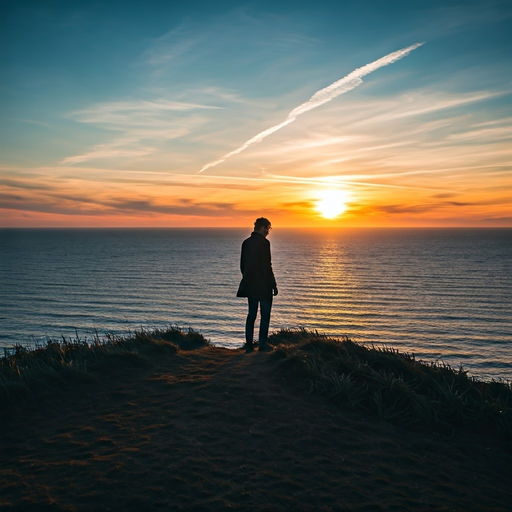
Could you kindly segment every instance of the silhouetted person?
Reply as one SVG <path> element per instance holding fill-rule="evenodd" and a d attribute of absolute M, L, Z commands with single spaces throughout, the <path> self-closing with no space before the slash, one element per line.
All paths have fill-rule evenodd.
<path fill-rule="evenodd" d="M 240 268 L 243 276 L 237 293 L 237 297 L 248 297 L 248 314 L 245 327 L 246 352 L 253 352 L 254 326 L 258 310 L 258 304 L 260 308 L 260 327 L 258 341 L 260 351 L 268 350 L 267 342 L 273 297 L 278 294 L 276 282 L 272 268 L 271 259 L 270 243 L 266 238 L 271 229 L 271 222 L 267 219 L 262 217 L 257 219 L 254 224 L 254 230 L 250 237 L 243 242 L 241 252 Z"/>

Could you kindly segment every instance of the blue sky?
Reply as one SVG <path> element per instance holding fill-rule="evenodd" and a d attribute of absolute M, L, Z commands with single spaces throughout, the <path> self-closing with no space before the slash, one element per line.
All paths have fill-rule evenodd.
<path fill-rule="evenodd" d="M 318 198 L 306 191 L 327 182 L 346 187 L 353 202 L 339 225 L 408 225 L 415 224 L 464 225 L 467 218 L 474 225 L 512 225 L 510 206 L 512 115 L 512 3 L 503 1 L 445 2 L 87 2 L 19 2 L 2 5 L 0 45 L 0 203 L 5 225 L 99 225 L 107 219 L 108 225 L 210 225 L 210 219 L 241 226 L 263 207 L 290 226 L 316 220 L 307 213 Z M 203 166 L 235 150 L 257 134 L 283 121 L 289 113 L 317 92 L 364 65 L 418 42 L 426 43 L 402 59 L 363 78 L 363 84 L 309 113 L 241 153 L 197 176 Z M 418 201 L 411 203 L 411 190 L 417 190 Z M 262 182 L 272 182 L 272 193 Z M 241 205 L 240 192 L 247 196 Z"/>

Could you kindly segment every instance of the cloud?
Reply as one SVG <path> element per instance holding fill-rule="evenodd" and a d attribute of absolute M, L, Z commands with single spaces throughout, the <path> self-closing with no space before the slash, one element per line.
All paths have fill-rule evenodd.
<path fill-rule="evenodd" d="M 142 100 L 111 102 L 100 103 L 85 109 L 72 112 L 67 116 L 85 123 L 90 123 L 106 125 L 111 128 L 127 126 L 125 124 L 140 126 L 154 126 L 155 118 L 163 120 L 162 116 L 170 113 L 185 112 L 204 109 L 209 110 L 218 110 L 223 108 L 218 106 L 169 100 L 161 98 L 156 100 Z"/>
<path fill-rule="evenodd" d="M 76 164 L 96 159 L 115 158 L 129 158 L 145 156 L 155 152 L 157 148 L 150 146 L 138 145 L 142 140 L 149 139 L 153 141 L 166 141 L 182 137 L 190 133 L 193 128 L 205 121 L 194 112 L 208 110 L 222 110 L 223 107 L 190 102 L 176 101 L 161 98 L 154 100 L 140 100 L 99 103 L 88 108 L 72 112 L 67 116 L 82 123 L 93 124 L 107 130 L 122 132 L 124 136 L 110 142 L 96 145 L 91 150 L 64 158 L 62 164 Z"/>
<path fill-rule="evenodd" d="M 77 216 L 83 215 L 100 217 L 112 215 L 121 217 L 125 215 L 150 216 L 173 215 L 195 217 L 221 217 L 234 214 L 239 215 L 245 212 L 244 206 L 240 207 L 235 203 L 228 201 L 212 201 L 192 198 L 169 198 L 166 193 L 161 193 L 157 196 L 150 196 L 140 192 L 126 197 L 122 195 L 124 191 L 122 187 L 112 191 L 95 188 L 81 192 L 77 192 L 71 181 L 65 180 L 61 183 L 57 183 L 52 187 L 40 187 L 19 182 L 4 183 L 4 190 L 0 189 L 0 209 Z"/>
<path fill-rule="evenodd" d="M 20 119 L 20 121 L 26 123 L 31 124 L 45 128 L 51 128 L 51 125 L 47 123 L 36 120 L 28 119 Z"/>
<path fill-rule="evenodd" d="M 495 119 L 488 121 L 477 123 L 472 126 L 477 127 L 490 126 L 499 125 L 504 125 L 502 124 L 510 125 L 512 122 L 512 117 L 504 117 L 506 118 Z"/>
<path fill-rule="evenodd" d="M 435 201 L 418 204 L 395 204 L 373 205 L 362 205 L 353 209 L 357 214 L 368 214 L 383 213 L 391 215 L 418 214 L 422 214 L 429 213 L 441 210 L 446 210 L 450 211 L 468 208 L 492 206 L 507 206 L 512 200 L 509 196 L 477 201 Z M 441 197 L 441 194 L 433 197 Z"/>
<path fill-rule="evenodd" d="M 4 185 L 3 186 L 11 188 L 20 189 L 36 190 L 40 191 L 45 190 L 52 190 L 51 186 L 40 183 L 36 183 L 31 180 L 29 182 L 28 180 L 16 179 L 0 177 L 0 186 Z"/>
<path fill-rule="evenodd" d="M 199 45 L 203 44 L 207 35 L 194 30 L 186 24 L 182 24 L 156 39 L 151 47 L 144 56 L 150 66 L 159 68 L 163 66 L 168 66 L 172 62 L 178 60 L 196 49 Z"/>
<path fill-rule="evenodd" d="M 464 141 L 475 141 L 482 142 L 486 140 L 494 142 L 494 141 L 512 139 L 512 126 L 505 126 L 507 127 L 484 128 L 475 130 L 471 130 L 461 133 L 449 135 L 448 139 L 450 140 L 463 142 Z"/>
<path fill-rule="evenodd" d="M 389 65 L 397 61 L 406 56 L 424 43 L 417 43 L 415 44 L 390 54 L 364 66 L 355 70 L 344 77 L 325 88 L 317 92 L 306 102 L 300 105 L 291 111 L 283 122 L 265 130 L 254 137 L 250 139 L 239 148 L 227 154 L 222 158 L 207 164 L 198 172 L 200 173 L 225 161 L 226 159 L 239 153 L 254 143 L 261 142 L 263 139 L 287 125 L 295 121 L 297 117 L 328 102 L 337 97 L 353 89 L 362 83 L 362 77 L 363 77 L 384 66 Z"/>
<path fill-rule="evenodd" d="M 315 205 L 315 201 L 294 201 L 292 202 L 288 202 L 282 203 L 282 205 L 281 206 L 287 209 L 295 209 L 306 210 L 311 208 Z"/>
<path fill-rule="evenodd" d="M 361 120 L 361 124 L 369 122 L 373 123 L 380 122 L 389 122 L 408 117 L 414 117 L 433 113 L 438 111 L 460 107 L 468 104 L 488 100 L 502 95 L 505 93 L 493 91 L 487 91 L 457 94 L 456 96 L 440 98 L 438 93 L 431 94 L 420 91 L 412 97 L 410 93 L 400 98 L 396 110 L 387 109 L 386 113 L 381 115 L 376 114 L 374 118 Z M 380 106 L 385 108 L 385 104 L 380 101 Z M 422 125 L 419 129 L 425 129 Z"/>
<path fill-rule="evenodd" d="M 493 224 L 494 227 L 495 225 L 499 223 L 500 224 L 504 227 L 510 228 L 512 224 L 512 216 L 508 216 L 502 217 L 498 216 L 494 217 L 490 216 L 492 217 L 483 218 L 482 221 L 485 222 L 489 222 Z"/>
<path fill-rule="evenodd" d="M 144 156 L 153 153 L 156 149 L 152 147 L 142 147 L 135 150 L 131 147 L 139 141 L 135 140 L 127 141 L 125 138 L 120 140 L 114 141 L 110 144 L 103 144 L 97 145 L 90 151 L 85 153 L 64 158 L 61 163 L 64 165 L 80 163 L 94 159 L 117 158 L 124 158 Z"/>
<path fill-rule="evenodd" d="M 507 110 L 495 112 L 493 99 L 504 92 L 479 90 L 469 93 L 440 92 L 437 84 L 402 93 L 395 93 L 377 101 L 373 96 L 358 95 L 356 101 L 340 102 L 333 109 L 324 109 L 306 117 L 284 134 L 276 137 L 273 143 L 258 149 L 258 165 L 272 173 L 306 177 L 328 176 L 344 181 L 372 182 L 405 185 L 420 188 L 443 188 L 453 191 L 479 186 L 478 181 L 485 182 L 485 189 L 494 181 L 503 182 L 512 157 L 512 146 L 508 143 L 512 133 Z M 253 154 L 241 159 L 239 167 L 255 168 Z"/>
<path fill-rule="evenodd" d="M 18 202 L 22 202 L 24 200 L 24 196 L 8 193 L 0 193 L 0 204 L 4 205 L 2 204 L 12 201 Z"/>
<path fill-rule="evenodd" d="M 457 196 L 457 194 L 456 193 L 452 193 L 448 192 L 450 193 L 441 193 L 433 195 L 432 197 L 436 199 L 449 199 Z"/>
<path fill-rule="evenodd" d="M 224 216 L 235 211 L 239 211 L 234 203 L 224 202 L 198 202 L 188 199 L 180 199 L 176 200 L 171 204 L 161 204 L 151 199 L 139 199 L 135 200 L 118 199 L 108 202 L 108 206 L 113 207 L 118 214 L 168 214 L 194 216 Z"/>

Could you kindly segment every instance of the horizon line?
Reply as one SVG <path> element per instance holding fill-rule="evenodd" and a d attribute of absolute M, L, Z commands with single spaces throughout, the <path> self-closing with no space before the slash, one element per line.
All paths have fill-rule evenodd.
<path fill-rule="evenodd" d="M 0 230 L 12 230 L 17 229 L 22 230 L 26 229 L 37 230 L 67 230 L 71 229 L 82 230 L 109 230 L 113 229 L 124 230 L 143 230 L 148 229 L 157 230 L 180 229 L 178 230 L 195 229 L 224 230 L 237 229 L 253 229 L 245 225 L 241 226 L 218 227 L 206 226 L 0 226 Z M 508 226 L 484 226 L 480 225 L 464 226 L 456 225 L 440 226 L 436 225 L 416 226 L 411 226 L 407 225 L 401 226 L 324 226 L 313 225 L 293 226 L 284 225 L 274 228 L 278 230 L 283 229 L 336 229 L 512 229 L 512 225 Z"/>

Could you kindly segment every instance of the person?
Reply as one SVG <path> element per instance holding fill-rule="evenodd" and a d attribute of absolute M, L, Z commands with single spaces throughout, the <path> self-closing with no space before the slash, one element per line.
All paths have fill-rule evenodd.
<path fill-rule="evenodd" d="M 240 263 L 241 272 L 243 276 L 238 289 L 237 297 L 248 297 L 248 312 L 245 327 L 246 352 L 252 352 L 254 348 L 253 340 L 254 336 L 254 327 L 259 305 L 260 309 L 260 324 L 258 340 L 259 351 L 271 350 L 267 343 L 273 297 L 278 294 L 277 286 L 271 263 L 270 243 L 266 238 L 272 228 L 269 220 L 261 216 L 254 222 L 254 230 L 249 238 L 242 243 Z"/>

